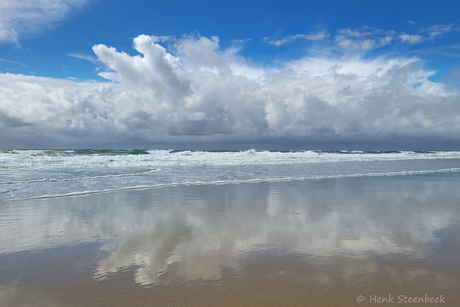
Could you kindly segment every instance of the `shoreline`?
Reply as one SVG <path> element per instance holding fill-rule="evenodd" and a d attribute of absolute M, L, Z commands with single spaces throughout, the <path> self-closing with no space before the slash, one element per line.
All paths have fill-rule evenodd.
<path fill-rule="evenodd" d="M 460 175 L 460 168 L 452 167 L 430 170 L 414 170 L 394 171 L 383 173 L 377 173 L 373 172 L 369 173 L 353 174 L 328 175 L 318 176 L 297 177 L 277 178 L 259 178 L 242 180 L 240 179 L 209 182 L 204 181 L 190 182 L 156 183 L 157 184 L 122 187 L 100 190 L 90 191 L 72 192 L 64 194 L 35 196 L 36 197 L 24 198 L 0 199 L 0 202 L 17 201 L 22 201 L 68 197 L 75 197 L 103 193 L 113 193 L 125 191 L 164 188 L 178 187 L 185 186 L 209 186 L 228 185 L 241 184 L 264 183 L 274 183 L 302 181 L 309 181 L 333 179 L 358 178 L 375 177 L 409 176 L 420 175 L 443 174 L 449 175 L 450 172 L 454 176 Z M 441 162 L 450 162 L 457 161 L 457 159 L 446 159 Z M 395 162 L 405 162 L 403 161 L 392 161 Z M 44 179 L 38 181 L 48 181 Z M 387 161 L 378 161 L 382 163 Z M 70 179 L 61 179 L 65 181 Z M 434 161 L 438 162 L 438 160 L 430 160 Z M 333 164 L 337 162 L 329 162 Z"/>

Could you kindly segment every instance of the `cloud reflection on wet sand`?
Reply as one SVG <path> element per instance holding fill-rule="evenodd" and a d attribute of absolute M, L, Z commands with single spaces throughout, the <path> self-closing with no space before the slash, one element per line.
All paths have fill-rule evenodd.
<path fill-rule="evenodd" d="M 459 178 L 447 175 L 375 178 L 356 178 L 295 182 L 243 184 L 237 185 L 175 187 L 43 200 L 2 203 L 3 215 L 0 226 L 0 256 L 28 254 L 33 263 L 40 263 L 39 254 L 54 248 L 73 249 L 91 243 L 97 255 L 92 257 L 94 269 L 86 271 L 99 286 L 132 272 L 135 284 L 153 288 L 169 286 L 205 284 L 228 285 L 239 281 L 243 284 L 256 280 L 262 288 L 272 283 L 286 282 L 294 287 L 305 287 L 306 291 L 319 287 L 322 291 L 342 289 L 375 288 L 449 290 L 458 289 L 460 282 L 458 268 L 460 213 L 457 202 L 460 197 L 458 186 Z M 4 298 L 22 277 L 18 272 L 11 275 L 9 292 L 2 291 Z"/>

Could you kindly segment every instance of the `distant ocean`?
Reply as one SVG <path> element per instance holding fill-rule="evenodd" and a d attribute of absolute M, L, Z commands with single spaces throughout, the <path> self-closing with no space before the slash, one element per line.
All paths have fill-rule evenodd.
<path fill-rule="evenodd" d="M 198 151 L 176 150 L 114 150 L 88 149 L 86 150 L 0 150 L 0 201 L 79 195 L 121 190 L 183 185 L 218 184 L 232 184 L 248 182 L 305 180 L 319 180 L 329 178 L 377 176 L 391 176 L 460 171 L 460 151 L 336 151 L 259 151 L 254 149 L 241 151 Z"/>

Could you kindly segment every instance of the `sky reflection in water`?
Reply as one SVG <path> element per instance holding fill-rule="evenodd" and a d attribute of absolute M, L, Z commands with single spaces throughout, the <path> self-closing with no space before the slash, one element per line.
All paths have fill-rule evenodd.
<path fill-rule="evenodd" d="M 459 287 L 459 279 L 448 267 L 457 266 L 460 250 L 460 209 L 458 205 L 460 194 L 458 174 L 443 174 L 385 177 L 312 180 L 300 182 L 237 184 L 207 186 L 184 186 L 27 201 L 0 202 L 0 256 L 7 257 L 16 253 L 32 255 L 44 254 L 48 249 L 90 246 L 99 250 L 97 264 L 91 274 L 95 280 L 102 281 L 127 270 L 133 270 L 135 282 L 144 286 L 164 285 L 200 280 L 218 282 L 230 277 L 246 278 L 251 275 L 270 274 L 288 276 L 302 283 L 310 283 L 333 287 L 354 285 L 381 280 L 397 284 L 423 279 L 433 282 L 439 288 Z"/>

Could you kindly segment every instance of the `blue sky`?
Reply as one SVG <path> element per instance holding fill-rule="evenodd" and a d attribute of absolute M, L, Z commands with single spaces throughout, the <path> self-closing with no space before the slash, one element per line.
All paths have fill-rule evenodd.
<path fill-rule="evenodd" d="M 455 1 L 181 1 L 36 0 L 4 0 L 0 5 L 0 118 L 2 147 L 120 147 L 193 146 L 204 147 L 245 147 L 256 144 L 262 147 L 369 147 L 460 148 L 460 114 L 459 90 L 460 80 L 460 4 Z"/>

